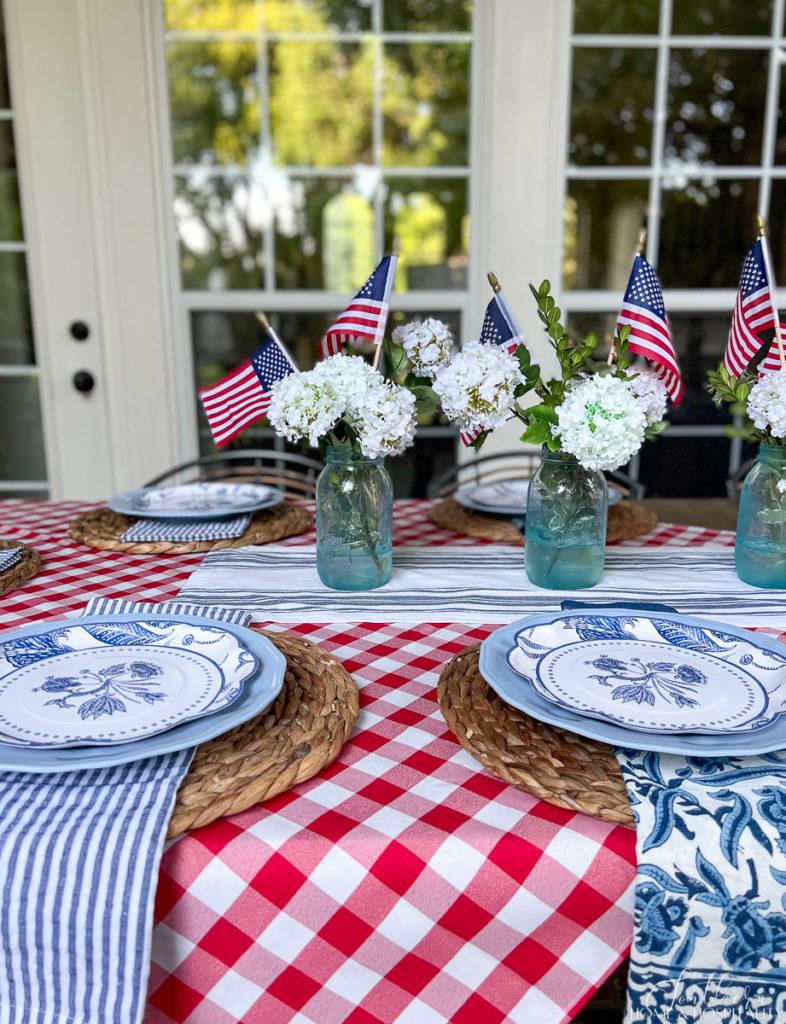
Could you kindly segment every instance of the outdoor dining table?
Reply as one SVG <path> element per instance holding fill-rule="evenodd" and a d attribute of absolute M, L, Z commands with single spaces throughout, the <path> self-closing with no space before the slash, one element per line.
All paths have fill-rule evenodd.
<path fill-rule="evenodd" d="M 493 778 L 458 744 L 443 720 L 435 697 L 439 672 L 452 655 L 489 635 L 497 624 L 413 623 L 256 623 L 307 637 L 338 657 L 360 685 L 362 709 L 353 734 L 335 763 L 315 778 L 260 806 L 192 832 L 172 842 L 164 854 L 158 888 L 146 1024 L 277 1024 L 281 1022 L 438 1024 L 446 1021 L 557 1024 L 572 1018 L 625 957 L 632 934 L 635 832 L 557 808 Z M 39 576 L 0 599 L 0 625 L 7 628 L 81 612 L 90 597 L 105 596 L 158 602 L 174 598 L 204 555 L 146 556 L 95 551 L 69 540 L 68 521 L 93 506 L 72 502 L 2 501 L 0 505 L 0 536 L 23 541 L 39 550 L 44 561 Z M 429 501 L 396 502 L 394 543 L 409 546 L 475 546 L 485 543 L 438 528 L 428 520 Z M 626 547 L 733 545 L 733 533 L 662 523 Z M 283 542 L 292 545 L 314 543 L 313 532 Z"/>

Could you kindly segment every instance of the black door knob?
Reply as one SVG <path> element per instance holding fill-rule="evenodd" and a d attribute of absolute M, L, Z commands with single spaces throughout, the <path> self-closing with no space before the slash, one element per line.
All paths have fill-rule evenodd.
<path fill-rule="evenodd" d="M 95 379 L 91 373 L 84 370 L 75 372 L 72 381 L 73 385 L 76 390 L 83 393 L 88 393 L 93 390 L 95 383 Z"/>
<path fill-rule="evenodd" d="M 78 341 L 84 341 L 89 337 L 90 331 L 89 327 L 84 321 L 77 320 L 72 322 L 69 328 L 70 333 L 73 338 Z"/>

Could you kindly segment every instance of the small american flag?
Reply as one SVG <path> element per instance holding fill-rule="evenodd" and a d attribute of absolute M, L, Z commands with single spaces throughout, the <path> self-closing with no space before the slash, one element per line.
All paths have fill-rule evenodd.
<path fill-rule="evenodd" d="M 511 355 L 520 344 L 524 343 L 523 335 L 505 301 L 500 293 L 495 293 L 487 307 L 479 339 L 481 343 L 500 345 Z M 483 428 L 477 428 L 473 430 L 460 432 L 460 439 L 465 446 L 470 446 L 477 437 L 483 432 Z"/>
<path fill-rule="evenodd" d="M 724 367 L 734 376 L 739 377 L 749 365 L 762 346 L 761 332 L 774 327 L 773 300 L 769 282 L 762 240 L 758 239 L 747 254 L 743 266 L 730 331 L 723 362 Z M 777 343 L 774 338 L 775 351 L 770 350 L 761 369 L 779 369 Z M 776 366 L 767 366 L 773 354 L 776 361 Z"/>
<path fill-rule="evenodd" d="M 637 254 L 634 260 L 617 325 L 618 330 L 627 324 L 630 328 L 629 339 L 629 351 L 642 356 L 653 364 L 656 373 L 663 382 L 670 397 L 676 405 L 682 400 L 683 389 L 679 365 L 671 337 L 661 286 L 654 269 L 642 256 Z"/>
<path fill-rule="evenodd" d="M 216 445 L 221 448 L 251 424 L 265 415 L 271 400 L 271 389 L 274 384 L 297 369 L 273 329 L 268 327 L 264 341 L 254 353 L 226 376 L 211 386 L 199 392 Z"/>
<path fill-rule="evenodd" d="M 321 347 L 323 359 L 341 353 L 344 345 L 351 339 L 370 341 L 376 346 L 381 344 L 383 337 L 389 309 L 388 302 L 396 271 L 397 256 L 391 255 L 383 258 L 364 285 L 322 338 Z"/>

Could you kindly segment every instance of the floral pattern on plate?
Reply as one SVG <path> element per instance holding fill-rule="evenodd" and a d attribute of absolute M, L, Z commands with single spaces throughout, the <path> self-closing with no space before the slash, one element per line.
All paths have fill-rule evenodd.
<path fill-rule="evenodd" d="M 219 626 L 142 618 L 124 622 L 78 621 L 36 635 L 0 640 L 0 732 L 3 742 L 52 747 L 125 742 L 160 732 L 193 718 L 218 711 L 239 699 L 245 681 L 257 670 L 258 662 L 234 634 Z"/>
<path fill-rule="evenodd" d="M 579 614 L 561 615 L 518 631 L 506 657 L 510 667 L 529 681 L 540 696 L 570 711 L 639 730 L 706 733 L 762 728 L 786 707 L 786 658 L 759 646 L 753 634 L 749 641 L 719 629 L 702 627 L 673 618 L 627 612 L 616 615 Z"/>

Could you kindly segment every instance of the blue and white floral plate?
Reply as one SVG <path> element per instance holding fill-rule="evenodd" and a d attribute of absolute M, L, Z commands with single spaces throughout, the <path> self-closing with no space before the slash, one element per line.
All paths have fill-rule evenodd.
<path fill-rule="evenodd" d="M 10 634 L 0 637 L 0 739 L 6 742 L 52 748 L 69 746 L 126 743 L 170 729 L 186 721 L 217 712 L 237 700 L 247 679 L 258 669 L 257 658 L 226 627 L 205 622 L 197 625 L 163 617 L 142 616 L 120 623 L 111 616 L 97 619 L 81 619 L 46 627 L 35 635 Z"/>
<path fill-rule="evenodd" d="M 520 630 L 506 655 L 512 668 L 530 681 L 540 695 L 566 709 L 638 730 L 707 733 L 762 727 L 786 707 L 786 648 L 782 654 L 762 649 L 752 634 L 737 636 L 718 624 L 653 613 L 618 612 L 610 615 L 578 610 Z"/>
<path fill-rule="evenodd" d="M 276 488 L 260 484 L 221 482 L 197 482 L 181 485 L 150 487 L 123 493 L 114 497 L 107 502 L 110 509 L 130 516 L 161 519 L 209 519 L 257 511 L 275 506 L 284 500 L 284 493 Z"/>
<path fill-rule="evenodd" d="M 229 623 L 220 623 L 221 630 L 233 636 L 254 660 L 254 671 L 246 678 L 235 699 L 216 710 L 158 733 L 127 742 L 52 749 L 0 741 L 0 770 L 46 773 L 111 766 L 196 746 L 223 733 L 263 712 L 277 697 L 283 684 L 287 660 L 269 639 L 247 628 Z M 36 638 L 54 630 L 97 625 L 124 626 L 142 621 L 155 623 L 157 627 L 172 622 L 189 627 L 192 633 L 214 626 L 216 621 L 195 616 L 126 614 L 110 616 L 97 616 L 27 627 L 0 637 L 0 646 Z M 145 660 L 147 643 L 138 645 L 139 660 Z M 50 658 L 46 656 L 39 659 L 42 665 Z"/>
<path fill-rule="evenodd" d="M 526 513 L 529 479 L 504 479 L 478 484 L 468 485 L 458 490 L 453 496 L 456 501 L 466 507 L 475 511 L 506 516 L 518 516 Z M 609 504 L 617 504 L 624 496 L 621 491 L 612 484 L 608 484 Z"/>
<path fill-rule="evenodd" d="M 503 700 L 539 720 L 616 746 L 711 757 L 765 753 L 786 748 L 786 715 L 782 714 L 786 700 L 786 648 L 772 638 L 732 627 L 667 612 L 652 614 L 612 606 L 550 613 L 528 617 L 497 630 L 481 644 L 480 672 Z M 525 655 L 517 640 L 531 641 L 535 627 L 549 627 L 553 638 L 555 628 L 573 632 L 573 626 L 562 627 L 565 621 L 594 619 L 599 632 L 623 626 L 622 620 L 648 619 L 661 623 L 664 630 L 672 629 L 671 638 L 689 645 L 669 644 L 654 657 L 646 645 L 657 642 L 644 635 L 639 663 L 635 663 L 637 674 L 644 676 L 651 672 L 703 689 L 690 671 L 682 681 L 673 665 L 684 664 L 696 669 L 692 655 L 709 653 L 692 647 L 716 646 L 715 656 L 726 654 L 736 673 L 747 672 L 766 693 L 755 698 L 765 711 L 745 726 L 733 725 L 725 731 L 690 732 L 661 726 L 650 728 L 623 724 L 616 709 L 614 719 L 597 717 L 546 696 L 536 688 L 534 666 L 555 647 L 540 652 L 530 647 L 531 658 Z M 588 624 L 579 643 L 602 644 L 592 648 L 587 656 L 592 661 L 606 657 L 624 665 L 582 668 L 581 676 L 598 675 L 606 678 L 611 671 L 632 672 L 630 646 L 640 642 L 631 636 L 623 663 L 612 637 L 590 636 L 594 625 Z M 634 698 L 625 710 L 636 714 L 644 704 L 649 712 L 653 707 L 645 697 L 640 702 Z M 597 680 L 582 685 L 598 685 L 604 693 L 617 687 L 616 680 L 607 680 L 608 686 Z M 652 687 L 652 680 L 622 681 L 619 686 Z M 651 661 L 657 665 L 669 663 L 669 670 L 638 667 Z M 514 658 L 520 670 L 514 668 L 509 658 L 518 650 L 523 654 Z M 684 687 L 674 687 L 675 691 L 685 695 Z M 702 662 L 701 673 L 709 674 Z"/>

